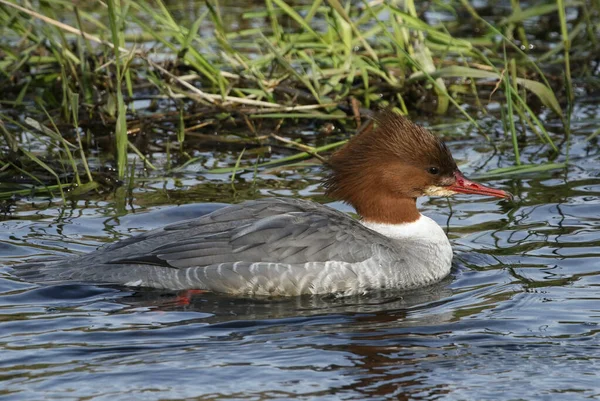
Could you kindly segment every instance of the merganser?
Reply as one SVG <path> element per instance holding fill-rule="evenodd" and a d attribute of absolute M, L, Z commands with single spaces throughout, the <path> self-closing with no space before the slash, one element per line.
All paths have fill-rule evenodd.
<path fill-rule="evenodd" d="M 429 131 L 390 111 L 385 111 L 375 118 L 376 128 L 357 135 L 332 156 L 328 164 L 331 172 L 325 181 L 327 195 L 351 204 L 362 219 L 356 220 L 344 213 L 311 201 L 282 198 L 261 199 L 225 207 L 198 218 L 179 222 L 120 241 L 87 254 L 45 263 L 34 263 L 17 269 L 18 276 L 39 282 L 75 281 L 180 290 L 195 289 L 240 295 L 289 296 L 332 293 L 344 295 L 360 294 L 379 289 L 412 289 L 437 282 L 449 274 L 453 255 L 450 243 L 442 228 L 431 219 L 419 213 L 415 198 L 422 196 L 449 196 L 457 193 L 486 195 L 503 198 L 512 197 L 509 193 L 467 180 L 459 170 L 447 146 Z"/>

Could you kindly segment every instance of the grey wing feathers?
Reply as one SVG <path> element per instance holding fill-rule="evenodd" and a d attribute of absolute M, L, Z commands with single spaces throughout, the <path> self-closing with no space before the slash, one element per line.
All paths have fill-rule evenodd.
<path fill-rule="evenodd" d="M 215 211 L 207 215 L 201 217 L 174 223 L 115 243 L 108 246 L 102 249 L 114 251 L 137 243 L 152 241 L 159 238 L 173 238 L 191 233 L 216 233 L 226 231 L 233 228 L 272 215 L 282 213 L 306 210 L 301 206 L 311 205 L 315 207 L 312 202 L 302 201 L 290 199 L 270 198 L 259 200 L 245 202 L 241 204 L 229 206 Z"/>
<path fill-rule="evenodd" d="M 130 238 L 78 257 L 51 262 L 34 264 L 29 268 L 20 269 L 18 274 L 34 281 L 74 280 L 179 289 L 184 288 L 201 288 L 233 293 L 243 291 L 247 293 L 273 291 L 288 295 L 306 292 L 311 284 L 327 282 L 323 288 L 334 289 L 352 278 L 356 273 L 348 266 L 399 248 L 390 239 L 370 230 L 343 213 L 308 201 L 271 198 L 230 206 L 198 218 L 177 223 Z M 345 262 L 333 268 L 329 261 Z"/>
<path fill-rule="evenodd" d="M 372 250 L 367 241 L 360 241 L 360 232 L 366 229 L 343 213 L 321 207 L 309 202 L 269 199 L 270 202 L 257 201 L 222 209 L 204 217 L 180 223 L 130 239 L 128 244 L 109 248 L 114 257 L 103 262 L 110 264 L 153 264 L 182 269 L 191 267 L 240 262 L 276 262 L 286 264 L 297 264 L 309 262 L 324 262 L 333 260 L 354 263 L 370 258 Z M 123 249 L 122 255 L 116 255 L 115 250 Z M 159 237 L 161 242 L 154 241 Z"/>

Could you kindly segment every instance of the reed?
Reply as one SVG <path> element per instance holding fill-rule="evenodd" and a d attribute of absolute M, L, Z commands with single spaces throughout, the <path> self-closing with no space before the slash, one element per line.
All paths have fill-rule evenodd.
<path fill-rule="evenodd" d="M 120 0 L 107 0 L 108 10 L 108 15 L 114 54 L 114 63 L 116 71 L 116 76 L 114 88 L 116 99 L 116 113 L 115 136 L 117 155 L 116 161 L 119 180 L 125 176 L 127 162 L 127 147 L 128 143 L 127 132 L 127 115 L 125 103 L 122 91 L 123 78 L 126 72 L 119 48 L 124 46 L 124 41 L 123 32 L 121 28 L 124 22 L 121 13 L 123 10 Z"/>
<path fill-rule="evenodd" d="M 566 85 L 566 95 L 568 102 L 566 132 L 568 136 L 570 132 L 570 118 L 572 106 L 574 98 L 573 86 L 571 72 L 570 52 L 571 50 L 571 40 L 567 24 L 564 0 L 556 0 L 557 7 L 560 24 L 560 28 L 564 53 L 564 63 L 565 67 L 564 74 L 564 78 Z"/>

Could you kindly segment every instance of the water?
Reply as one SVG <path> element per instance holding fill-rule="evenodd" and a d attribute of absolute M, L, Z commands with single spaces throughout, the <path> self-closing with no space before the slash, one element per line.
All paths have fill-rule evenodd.
<path fill-rule="evenodd" d="M 309 297 L 286 299 L 242 299 L 212 294 L 196 294 L 187 299 L 175 292 L 67 284 L 41 287 L 12 278 L 9 265 L 40 257 L 90 251 L 100 245 L 177 220 L 203 214 L 223 205 L 209 203 L 175 204 L 207 200 L 238 201 L 248 197 L 280 195 L 321 199 L 320 166 L 297 171 L 264 173 L 254 183 L 252 171 L 236 177 L 233 191 L 227 175 L 201 176 L 191 167 L 174 180 L 158 181 L 136 190 L 133 200 L 125 206 L 112 198 L 82 201 L 62 206 L 38 198 L 34 203 L 19 202 L 0 224 L 0 302 L 0 399 L 28 400 L 39 399 L 81 400 L 254 399 L 346 399 L 543 400 L 600 398 L 600 336 L 600 231 L 600 156 L 597 145 L 584 140 L 597 126 L 597 109 L 591 100 L 575 109 L 574 136 L 569 145 L 569 171 L 558 170 L 486 181 L 510 190 L 518 196 L 513 204 L 482 197 L 433 198 L 420 200 L 421 210 L 448 230 L 456 254 L 452 275 L 440 284 L 408 294 L 391 292 L 351 298 Z M 511 151 L 498 151 L 478 137 L 448 143 L 465 173 L 472 176 L 498 166 L 510 166 Z M 523 161 L 543 161 L 548 149 L 534 143 L 524 148 Z M 563 143 L 558 161 L 566 160 L 567 145 Z M 346 211 L 350 208 L 334 202 L 330 205 Z M 500 149 L 506 141 L 495 139 Z"/>

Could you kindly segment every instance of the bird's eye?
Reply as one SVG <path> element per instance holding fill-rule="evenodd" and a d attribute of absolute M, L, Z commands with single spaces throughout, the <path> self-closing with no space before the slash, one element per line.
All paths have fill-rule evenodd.
<path fill-rule="evenodd" d="M 435 175 L 439 174 L 439 169 L 436 167 L 431 167 L 427 169 L 427 170 L 430 174 Z"/>

